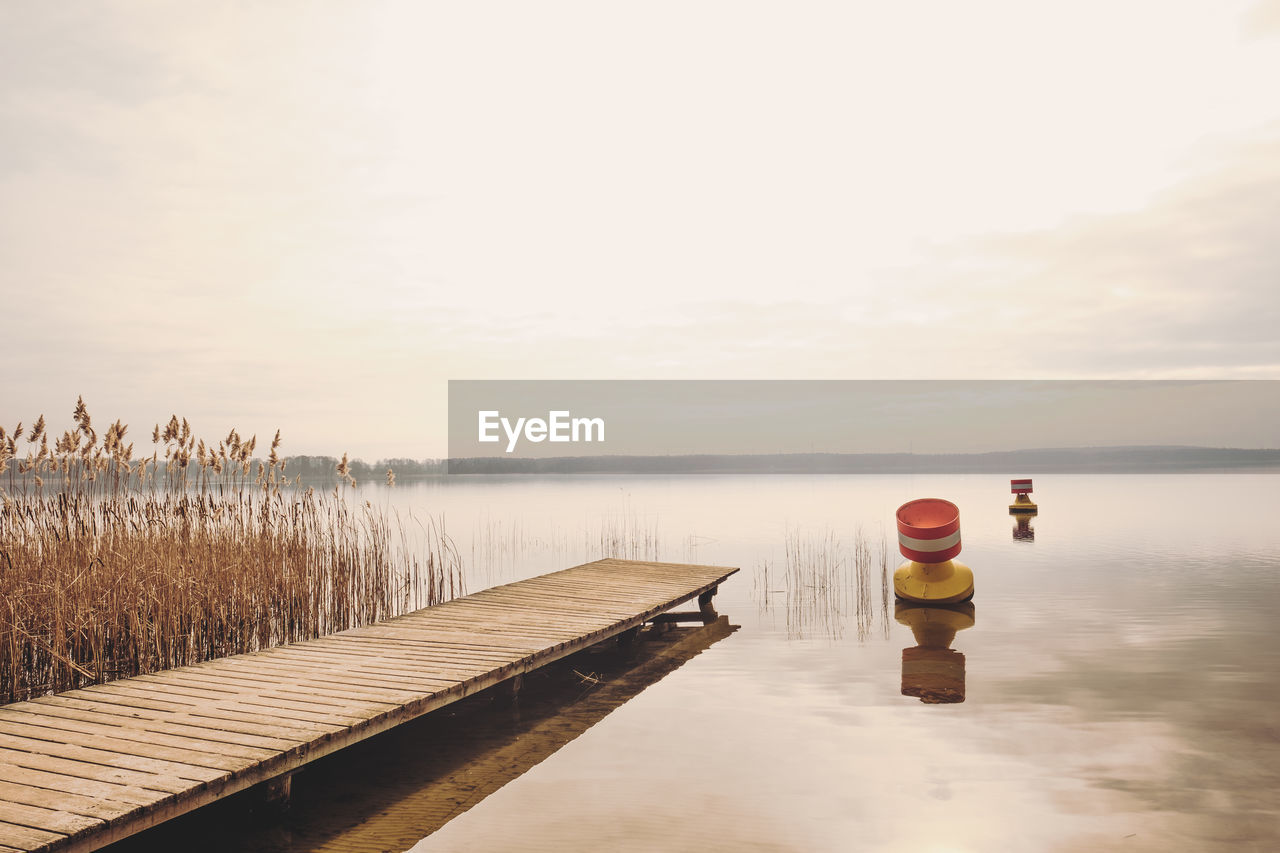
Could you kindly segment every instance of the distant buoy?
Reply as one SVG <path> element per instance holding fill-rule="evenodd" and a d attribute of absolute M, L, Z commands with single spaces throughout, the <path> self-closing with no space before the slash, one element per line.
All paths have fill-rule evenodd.
<path fill-rule="evenodd" d="M 933 604 L 945 604 L 966 601 L 974 595 L 973 573 L 970 568 L 954 559 L 961 551 L 958 507 L 949 501 L 926 497 L 903 504 L 896 512 L 900 552 L 910 561 L 896 570 L 894 576 L 895 595 L 905 600 Z"/>
<path fill-rule="evenodd" d="M 1011 492 L 1016 495 L 1015 501 L 1009 507 L 1010 513 L 1036 513 L 1038 509 L 1037 505 L 1027 496 L 1033 491 L 1031 479 L 1011 479 Z"/>

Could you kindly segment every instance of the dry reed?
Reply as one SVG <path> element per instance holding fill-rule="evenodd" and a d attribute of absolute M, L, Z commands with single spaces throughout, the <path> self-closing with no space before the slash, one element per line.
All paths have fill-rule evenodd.
<path fill-rule="evenodd" d="M 475 578 L 490 585 L 527 577 L 534 566 L 546 565 L 548 561 L 573 564 L 596 558 L 578 553 L 570 544 L 569 532 L 553 523 L 539 535 L 530 532 L 520 519 L 506 521 L 485 515 L 477 520 L 473 528 L 469 569 Z"/>
<path fill-rule="evenodd" d="M 753 593 L 762 610 L 772 610 L 776 593 L 783 593 L 788 635 L 799 640 L 818 634 L 837 640 L 844 636 L 847 624 L 851 619 L 858 641 L 864 641 L 872 634 L 879 620 L 886 637 L 889 629 L 888 603 L 889 589 L 888 545 L 882 530 L 878 542 L 858 527 L 849 543 L 830 530 L 817 534 L 788 529 L 783 543 L 784 567 L 779 577 L 771 561 L 762 559 L 755 567 Z M 873 603 L 873 569 L 879 565 L 880 602 L 879 613 Z"/>
<path fill-rule="evenodd" d="M 304 639 L 379 620 L 461 594 L 461 561 L 454 545 L 437 522 L 425 529 L 425 555 L 409 547 L 402 520 L 339 488 L 319 492 L 288 478 L 277 432 L 266 461 L 253 458 L 256 438 L 242 439 L 234 429 L 215 446 L 195 437 L 188 422 L 175 417 L 152 432 L 152 455 L 134 459 L 134 444 L 124 442 L 128 427 L 117 420 L 100 437 L 82 400 L 74 412 L 76 427 L 50 443 L 43 416 L 25 436 L 21 423 L 10 434 L 0 427 L 0 703 Z M 337 475 L 353 486 L 344 458 Z"/>
<path fill-rule="evenodd" d="M 597 553 L 600 557 L 644 561 L 661 561 L 661 549 L 658 523 L 656 519 L 644 519 L 636 512 L 625 505 L 620 512 L 607 514 L 603 517 L 596 542 L 592 542 L 589 533 L 586 543 L 586 553 Z"/>

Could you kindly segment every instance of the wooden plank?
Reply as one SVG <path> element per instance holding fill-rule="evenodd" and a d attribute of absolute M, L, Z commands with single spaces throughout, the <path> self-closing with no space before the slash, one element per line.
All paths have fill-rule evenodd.
<path fill-rule="evenodd" d="M 178 747 L 157 743 L 154 739 L 142 740 L 129 740 L 99 733 L 62 728 L 51 728 L 18 722 L 6 717 L 0 720 L 0 735 L 12 735 L 37 740 L 48 741 L 176 762 L 201 767 L 231 771 L 238 770 L 260 758 L 266 758 L 271 756 L 238 757 L 194 748 L 194 744 Z"/>
<path fill-rule="evenodd" d="M 420 677 L 412 679 L 372 673 L 357 667 L 351 667 L 341 676 L 324 676 L 321 671 L 314 670 L 304 678 L 299 678 L 300 672 L 297 668 L 271 663 L 247 663 L 235 670 L 235 677 L 260 679 L 274 677 L 281 680 L 287 680 L 298 689 L 328 690 L 334 695 L 341 695 L 346 691 L 363 692 L 360 687 L 365 684 L 369 688 L 411 694 L 427 694 L 449 687 L 449 682 L 436 678 Z"/>
<path fill-rule="evenodd" d="M 156 759 L 100 747 L 85 747 L 72 743 L 42 740 L 0 732 L 0 747 L 105 766 L 142 771 L 163 775 L 170 775 L 195 782 L 209 782 L 226 776 L 225 771 L 198 766 L 172 760 Z"/>
<path fill-rule="evenodd" d="M 134 810 L 135 805 L 108 799 L 98 798 L 11 781 L 0 780 L 0 801 L 41 807 L 104 820 L 115 819 Z"/>
<path fill-rule="evenodd" d="M 658 623 L 703 622 L 708 621 L 706 616 L 700 611 L 670 611 L 665 613 L 655 615 L 652 619 L 653 622 Z"/>
<path fill-rule="evenodd" d="M 468 647 L 435 640 L 389 640 L 379 637 L 352 635 L 334 635 L 320 638 L 307 645 L 314 648 L 345 652 L 372 652 L 389 658 L 414 660 L 423 655 L 443 657 L 459 657 L 478 660 L 482 659 L 497 662 L 509 660 L 509 653 L 478 646 Z"/>
<path fill-rule="evenodd" d="M 492 661 L 472 662 L 423 660 L 417 663 L 390 660 L 379 657 L 364 657 L 344 656 L 319 650 L 292 650 L 288 660 L 290 666 L 318 671 L 330 670 L 334 667 L 348 663 L 358 662 L 361 672 L 369 674 L 384 674 L 388 676 L 412 679 L 428 676 L 435 680 L 442 675 L 448 677 L 465 672 L 486 672 L 496 667 Z"/>
<path fill-rule="evenodd" d="M 55 843 L 64 842 L 67 838 L 67 834 L 50 832 L 5 822 L 0 822 L 0 837 L 7 848 L 25 851 L 36 850 Z"/>
<path fill-rule="evenodd" d="M 360 674 L 361 678 L 380 679 L 385 684 L 412 685 L 421 684 L 430 689 L 432 684 L 439 684 L 442 679 L 442 672 L 498 669 L 512 661 L 512 656 L 503 661 L 481 660 L 474 661 L 450 660 L 440 661 L 430 657 L 423 657 L 418 661 L 397 660 L 383 657 L 334 657 L 335 653 L 317 649 L 313 651 L 303 651 L 299 649 L 276 661 L 266 661 L 268 665 L 277 667 L 288 666 L 303 671 L 323 671 L 327 667 L 331 670 L 341 661 L 347 661 L 352 668 L 351 672 Z"/>
<path fill-rule="evenodd" d="M 394 670 L 413 672 L 416 667 L 428 662 L 451 663 L 463 662 L 497 665 L 510 660 L 510 653 L 496 652 L 477 649 L 465 649 L 451 650 L 423 645 L 411 648 L 406 642 L 389 639 L 380 639 L 385 646 L 349 641 L 339 645 L 325 645 L 319 644 L 305 648 L 290 648 L 280 650 L 280 654 L 261 658 L 259 660 L 282 661 L 320 657 L 331 660 L 341 660 L 381 666 Z"/>
<path fill-rule="evenodd" d="M 539 623 L 548 628 L 572 628 L 584 623 L 592 624 L 613 621 L 633 615 L 636 608 L 609 602 L 599 602 L 567 603 L 557 597 L 552 603 L 539 601 L 538 597 L 510 593 L 502 596 L 474 602 L 472 607 L 473 611 L 492 614 L 495 619 L 505 619 L 517 625 L 521 619 L 527 619 L 531 611 L 539 613 Z M 637 602 L 637 606 L 648 605 L 652 606 L 655 602 L 648 600 Z"/>
<path fill-rule="evenodd" d="M 47 728 L 52 731 L 79 732 L 126 741 L 134 741 L 223 756 L 238 757 L 249 759 L 264 759 L 276 754 L 279 750 L 248 746 L 162 732 L 148 731 L 115 724 L 103 723 L 100 717 L 87 720 L 70 719 L 55 713 L 30 714 L 0 707 L 0 720 L 17 722 Z"/>
<path fill-rule="evenodd" d="M 104 765 L 0 747 L 0 764 L 8 764 L 46 772 L 105 782 L 115 782 L 123 785 L 157 791 L 157 799 L 162 799 L 164 794 L 175 794 L 190 789 L 193 781 L 174 776 Z"/>
<path fill-rule="evenodd" d="M 517 640 L 504 640 L 497 637 L 485 637 L 476 631 L 447 628 L 442 624 L 427 633 L 420 630 L 406 629 L 381 623 L 360 630 L 361 637 L 400 640 L 411 642 L 450 643 L 460 646 L 471 646 L 492 651 L 530 654 L 543 647 L 543 643 L 528 639 Z M 346 634 L 334 634 L 334 637 L 346 637 Z"/>
<path fill-rule="evenodd" d="M 185 720 L 195 717 L 234 720 L 255 720 L 317 733 L 333 731 L 347 724 L 346 720 L 329 719 L 330 715 L 321 715 L 299 711 L 289 708 L 278 708 L 273 716 L 264 715 L 259 707 L 241 707 L 238 703 L 229 701 L 219 704 L 206 701 L 202 702 L 186 697 L 159 698 L 166 695 L 131 681 L 113 682 L 64 694 L 78 697 L 84 694 L 142 709 L 170 712 Z"/>
<path fill-rule="evenodd" d="M 49 808 L 0 800 L 0 822 L 72 837 L 100 827 L 104 824 L 103 820 Z"/>
<path fill-rule="evenodd" d="M 0 777 L 14 784 L 20 784 L 33 788 L 79 795 L 109 804 L 118 803 L 131 808 L 156 802 L 158 798 L 164 798 L 164 794 L 134 786 L 114 782 L 86 779 L 82 777 L 7 764 L 0 760 Z"/>
<path fill-rule="evenodd" d="M 648 598 L 627 602 L 594 599 L 577 602 L 569 602 L 558 596 L 545 598 L 520 592 L 511 592 L 472 602 L 467 612 L 432 617 L 431 623 L 461 619 L 474 619 L 475 614 L 492 611 L 493 621 L 480 622 L 477 628 L 500 625 L 525 629 L 533 627 L 527 625 L 530 610 L 539 613 L 539 619 L 549 619 L 550 623 L 540 621 L 537 626 L 547 630 L 557 630 L 584 621 L 616 621 L 648 607 L 665 605 L 663 598 Z M 430 624 L 424 618 L 419 624 Z"/>
<path fill-rule="evenodd" d="M 408 651 L 421 648 L 449 651 L 485 653 L 502 655 L 519 648 L 497 647 L 493 645 L 493 638 L 474 638 L 469 641 L 458 642 L 451 639 L 440 639 L 430 631 L 418 636 L 402 632 L 397 634 L 394 640 L 383 636 L 385 629 L 396 627 L 381 623 L 365 627 L 358 632 L 343 632 L 319 638 L 306 644 L 308 646 L 314 645 L 347 646 L 353 644 L 363 644 L 383 646 L 390 644 Z"/>
<path fill-rule="evenodd" d="M 600 605 L 593 605 L 590 613 L 569 610 L 557 611 L 539 607 L 536 603 L 522 598 L 512 597 L 504 600 L 495 600 L 475 605 L 480 617 L 491 619 L 514 618 L 528 618 L 529 612 L 538 612 L 540 623 L 550 629 L 574 632 L 583 627 L 599 627 L 635 614 L 631 608 L 608 607 Z"/>
<path fill-rule="evenodd" d="M 270 674 L 281 680 L 287 679 L 301 683 L 320 683 L 329 678 L 336 685 L 366 683 L 387 688 L 431 691 L 450 682 L 430 673 L 408 667 L 378 667 L 375 660 L 348 657 L 340 671 L 335 660 L 319 660 L 305 653 L 291 653 L 287 656 L 229 662 L 228 670 L 247 673 Z"/>
<path fill-rule="evenodd" d="M 563 630 L 542 628 L 497 622 L 481 624 L 478 612 L 437 618 L 412 625 L 389 626 L 380 628 L 379 635 L 411 639 L 417 637 L 435 637 L 442 631 L 455 633 L 469 638 L 474 642 L 487 644 L 493 641 L 508 645 L 526 645 L 535 649 L 553 642 L 560 642 L 573 637 L 572 633 Z"/>
<path fill-rule="evenodd" d="M 270 692 L 270 695 L 281 694 L 291 698 L 310 697 L 333 697 L 347 699 L 361 699 L 393 703 L 401 703 L 414 695 L 412 691 L 402 688 L 396 690 L 372 686 L 362 689 L 353 686 L 345 687 L 331 680 L 320 681 L 315 679 L 278 683 L 268 674 L 260 674 L 226 668 L 219 672 L 206 675 L 182 672 L 165 673 L 166 677 L 175 681 L 189 683 L 219 683 L 235 689 L 238 694 Z"/>
<path fill-rule="evenodd" d="M 496 619 L 507 619 L 516 620 L 529 617 L 530 611 L 538 613 L 540 624 L 553 629 L 574 628 L 578 625 L 621 620 L 632 615 L 639 609 L 655 605 L 652 601 L 637 602 L 631 606 L 597 602 L 565 603 L 556 607 L 543 606 L 535 599 L 524 596 L 505 596 L 475 603 L 475 611 L 490 613 Z"/>
<path fill-rule="evenodd" d="M 217 685 L 236 696 L 269 691 L 280 693 L 295 701 L 313 701 L 326 697 L 316 689 L 303 686 L 314 679 L 296 678 L 280 675 L 275 676 L 253 669 L 226 666 L 216 671 L 202 672 L 169 671 L 156 674 L 155 683 L 173 683 L 193 686 L 208 685 Z M 360 690 L 353 687 L 344 692 L 338 684 L 333 683 L 335 694 L 332 698 L 339 700 L 361 699 L 375 701 L 385 698 L 384 691 L 373 688 Z M 323 682 L 326 686 L 331 682 Z"/>
<path fill-rule="evenodd" d="M 157 699 L 154 694 L 139 688 L 128 679 L 124 679 L 65 692 L 59 695 L 75 698 L 87 698 L 113 702 L 143 708 L 174 713 L 185 713 L 197 704 L 185 700 L 179 701 Z"/>
<path fill-rule="evenodd" d="M 519 594 L 545 596 L 567 601 L 648 601 L 686 592 L 690 586 L 687 581 L 676 580 L 666 581 L 600 581 L 587 585 L 580 580 L 557 579 L 549 575 L 516 585 L 493 588 L 475 596 L 471 600 L 484 600 L 489 592 L 494 596 Z"/>
<path fill-rule="evenodd" d="M 379 623 L 359 629 L 358 636 L 409 641 L 440 642 L 456 643 L 461 646 L 469 646 L 484 650 L 500 651 L 531 650 L 541 647 L 541 643 L 530 637 L 506 638 L 491 631 L 485 632 L 463 613 L 455 617 L 437 616 L 431 622 L 399 623 Z M 337 637 L 349 636 L 346 632 L 333 635 Z M 458 635 L 440 637 L 441 632 Z"/>
<path fill-rule="evenodd" d="M 358 717 L 370 705 L 382 704 L 391 705 L 396 703 L 361 700 L 355 701 L 309 695 L 281 696 L 279 690 L 272 690 L 273 695 L 256 691 L 239 690 L 224 682 L 219 685 L 217 693 L 211 693 L 210 700 L 216 708 L 231 702 L 238 703 L 258 697 L 274 699 L 272 707 L 282 710 L 292 710 L 332 717 L 340 722 L 349 717 Z M 161 674 L 144 682 L 139 679 L 130 680 L 153 686 L 159 695 L 166 692 L 209 693 L 202 682 L 191 683 L 182 679 Z"/>
<path fill-rule="evenodd" d="M 525 589 L 565 588 L 584 593 L 590 593 L 605 589 L 626 589 L 634 592 L 647 593 L 670 586 L 685 590 L 701 581 L 713 580 L 719 577 L 719 571 L 707 574 L 698 573 L 697 577 L 688 574 L 670 573 L 644 574 L 643 570 L 627 571 L 623 573 L 589 569 L 583 572 L 551 573 L 493 589 L 518 588 Z"/>
<path fill-rule="evenodd" d="M 225 689 L 214 691 L 168 682 L 159 683 L 137 679 L 130 679 L 126 682 L 111 682 L 108 686 L 116 686 L 121 690 L 137 691 L 137 695 L 173 703 L 185 703 L 189 709 L 204 709 L 229 710 L 248 703 L 242 695 Z M 278 699 L 267 705 L 280 715 L 291 719 L 342 725 L 348 725 L 359 719 L 360 714 L 365 710 L 363 706 L 355 708 L 327 709 L 318 703 Z"/>
<path fill-rule="evenodd" d="M 265 656 L 252 659 L 226 659 L 226 665 L 218 672 L 273 673 L 277 679 L 288 679 L 290 671 L 296 674 L 298 683 L 315 681 L 322 678 L 335 684 L 378 684 L 383 687 L 402 688 L 407 684 L 421 685 L 430 690 L 433 680 L 407 662 L 382 662 L 379 658 L 353 654 L 342 658 L 323 657 L 317 661 L 317 652 L 291 649 L 286 653 L 269 657 Z M 354 673 L 359 673 L 362 681 L 353 682 Z M 341 661 L 342 667 L 335 667 L 334 661 Z"/>
<path fill-rule="evenodd" d="M 280 655 L 259 659 L 275 663 L 294 662 L 304 664 L 350 662 L 361 666 L 370 671 L 384 670 L 388 673 L 409 676 L 420 675 L 423 666 L 434 664 L 446 665 L 463 663 L 469 665 L 491 666 L 500 665 L 510 659 L 508 655 L 505 659 L 496 659 L 487 656 L 468 659 L 467 655 L 442 656 L 425 650 L 412 657 L 390 657 L 377 651 L 356 648 L 350 651 L 337 650 L 318 646 L 313 648 L 295 648 L 282 651 Z"/>
<path fill-rule="evenodd" d="M 422 640 L 462 644 L 466 643 L 493 650 L 506 651 L 512 654 L 531 654 L 545 647 L 545 643 L 526 639 L 516 640 L 497 637 L 480 638 L 477 633 L 440 625 L 428 635 L 417 632 L 409 632 L 382 626 L 374 626 L 364 632 L 365 636 L 407 641 Z"/>
<path fill-rule="evenodd" d="M 310 734 L 291 727 L 260 723 L 254 720 L 205 718 L 181 718 L 171 714 L 102 702 L 94 702 L 60 695 L 31 700 L 35 703 L 56 703 L 62 708 L 98 713 L 127 725 L 132 722 L 147 730 L 208 733 L 203 736 L 213 740 L 215 735 L 230 739 L 229 742 L 244 742 L 237 738 L 255 738 L 258 742 L 276 745 L 293 744 Z"/>
<path fill-rule="evenodd" d="M 471 601 L 466 608 L 447 612 L 434 613 L 426 612 L 398 624 L 385 626 L 407 632 L 414 631 L 430 631 L 433 627 L 445 624 L 464 625 L 478 637 L 486 637 L 490 634 L 514 633 L 521 636 L 540 637 L 559 633 L 558 631 L 528 618 L 530 614 L 512 615 L 502 618 L 495 617 L 494 621 L 480 621 L 475 618 L 483 609 L 483 604 Z"/>

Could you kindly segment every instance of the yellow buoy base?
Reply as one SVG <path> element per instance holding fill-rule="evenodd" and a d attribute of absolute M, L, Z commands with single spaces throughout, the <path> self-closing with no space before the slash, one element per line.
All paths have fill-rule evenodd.
<path fill-rule="evenodd" d="M 1010 513 L 1035 513 L 1038 509 L 1037 505 L 1024 494 L 1019 494 L 1013 503 L 1009 505 L 1009 509 Z"/>
<path fill-rule="evenodd" d="M 954 559 L 943 563 L 927 564 L 911 561 L 898 568 L 894 575 L 894 588 L 896 596 L 905 600 L 938 604 L 956 603 L 970 599 L 974 593 L 973 573 L 969 567 Z"/>

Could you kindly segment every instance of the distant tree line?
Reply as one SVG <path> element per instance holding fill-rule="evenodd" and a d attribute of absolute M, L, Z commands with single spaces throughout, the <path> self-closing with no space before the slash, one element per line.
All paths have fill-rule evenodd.
<path fill-rule="evenodd" d="M 444 461 L 436 459 L 417 460 L 406 458 L 388 458 L 369 463 L 358 459 L 347 462 L 347 471 L 358 482 L 385 481 L 388 469 L 394 472 L 396 479 L 419 476 L 444 474 Z M 321 456 L 299 455 L 286 458 L 286 473 L 291 477 L 301 476 L 304 482 L 335 482 L 338 478 L 337 470 L 342 460 L 332 456 Z"/>
<path fill-rule="evenodd" d="M 955 454 L 868 453 L 861 454 L 813 453 L 740 455 L 716 454 L 661 456 L 592 456 L 536 458 L 474 457 L 445 460 L 448 474 L 648 473 L 652 474 L 727 473 L 974 473 L 1111 472 L 1115 473 L 1238 469 L 1280 466 L 1280 450 L 1189 447 L 1145 446 L 1133 447 L 1065 448 Z"/>
<path fill-rule="evenodd" d="M 39 488 L 55 493 L 62 491 L 66 484 L 79 482 L 91 475 L 103 478 L 117 476 L 115 471 L 99 472 L 88 462 L 76 456 L 70 456 L 63 460 L 57 473 L 44 472 L 44 477 L 25 477 L 19 464 L 10 464 L 0 469 L 0 492 L 6 491 L 13 494 Z M 396 482 L 426 476 L 438 476 L 446 473 L 445 459 L 428 459 L 389 458 L 370 463 L 360 460 L 347 461 L 346 474 L 358 484 L 388 482 L 387 471 L 392 470 Z M 329 456 L 300 456 L 284 457 L 283 477 L 289 481 L 300 481 L 302 485 L 331 487 L 344 479 L 339 473 L 340 458 Z M 240 465 L 231 465 L 213 482 L 252 485 L 261 483 L 258 477 L 268 464 L 264 459 L 253 457 L 245 460 L 249 470 L 243 472 Z M 180 479 L 185 473 L 191 477 L 190 484 L 195 486 L 198 470 L 195 463 L 185 468 L 179 461 L 160 459 L 152 464 L 147 458 L 147 470 L 152 478 L 162 481 L 171 475 Z M 132 471 L 138 471 L 142 460 L 134 460 Z"/>

